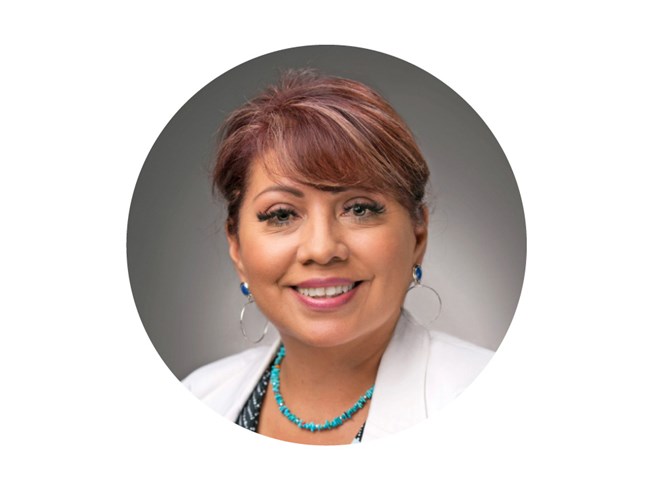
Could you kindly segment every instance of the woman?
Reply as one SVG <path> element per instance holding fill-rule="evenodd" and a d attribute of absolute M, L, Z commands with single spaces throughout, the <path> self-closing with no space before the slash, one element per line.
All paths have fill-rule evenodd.
<path fill-rule="evenodd" d="M 225 122 L 213 177 L 214 187 L 222 193 L 228 205 L 227 233 L 230 255 L 240 277 L 242 289 L 279 331 L 280 341 L 270 348 L 254 348 L 200 368 L 183 381 L 191 391 L 217 411 L 242 426 L 273 438 L 307 444 L 346 444 L 384 436 L 422 421 L 467 387 L 489 359 L 491 352 L 446 335 L 429 331 L 417 324 L 402 307 L 408 288 L 419 281 L 427 240 L 428 211 L 424 199 L 429 170 L 408 126 L 382 97 L 360 82 L 300 71 L 287 74 L 280 82 L 234 112 Z"/>

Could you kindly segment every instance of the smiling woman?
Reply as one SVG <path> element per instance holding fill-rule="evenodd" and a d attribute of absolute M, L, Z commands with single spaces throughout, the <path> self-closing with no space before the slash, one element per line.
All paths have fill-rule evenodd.
<path fill-rule="evenodd" d="M 345 444 L 379 437 L 404 429 L 430 416 L 466 387 L 491 357 L 491 351 L 420 326 L 402 307 L 409 287 L 420 279 L 422 263 L 427 244 L 428 212 L 424 199 L 429 170 L 410 130 L 391 106 L 371 88 L 353 80 L 319 75 L 311 71 L 294 71 L 231 114 L 224 124 L 213 179 L 214 187 L 224 196 L 228 207 L 226 227 L 230 255 L 242 283 L 242 289 L 279 332 L 280 339 L 270 347 L 254 348 L 202 367 L 183 380 L 185 385 L 214 409 L 240 425 L 270 437 L 307 444 Z"/>
<path fill-rule="evenodd" d="M 411 272 L 413 264 L 421 262 L 426 243 L 426 224 L 414 225 L 405 209 L 393 198 L 361 189 L 321 190 L 297 183 L 286 182 L 279 189 L 260 163 L 254 163 L 249 178 L 248 190 L 241 207 L 238 235 L 229 235 L 230 251 L 242 281 L 248 283 L 258 305 L 283 336 L 285 345 L 290 349 L 292 340 L 309 346 L 334 347 L 357 341 L 354 347 L 360 353 L 371 334 L 378 334 L 386 343 L 398 316 L 405 293 L 412 279 Z M 331 296 L 336 286 L 345 287 L 345 293 Z"/>

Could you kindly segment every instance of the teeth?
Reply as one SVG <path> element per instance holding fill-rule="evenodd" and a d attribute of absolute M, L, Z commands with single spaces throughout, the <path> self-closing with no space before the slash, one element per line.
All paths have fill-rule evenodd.
<path fill-rule="evenodd" d="M 332 297 L 340 295 L 349 291 L 355 286 L 351 283 L 350 285 L 336 286 L 327 287 L 311 288 L 297 288 L 298 292 L 305 296 L 316 298 Z"/>

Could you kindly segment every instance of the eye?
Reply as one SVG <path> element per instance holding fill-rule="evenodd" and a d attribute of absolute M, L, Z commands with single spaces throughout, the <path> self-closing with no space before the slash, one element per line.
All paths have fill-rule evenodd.
<path fill-rule="evenodd" d="M 291 220 L 297 217 L 297 213 L 293 210 L 289 208 L 280 207 L 266 212 L 261 212 L 257 214 L 257 217 L 260 222 L 266 222 L 270 225 L 280 226 L 288 224 L 292 221 Z"/>
<path fill-rule="evenodd" d="M 280 209 L 274 212 L 273 211 L 274 217 L 278 222 L 283 222 L 288 221 L 291 217 L 292 216 L 292 212 L 286 209 Z"/>
<path fill-rule="evenodd" d="M 344 212 L 358 219 L 362 219 L 369 218 L 376 215 L 383 213 L 385 209 L 385 207 L 376 202 L 370 201 L 356 201 L 344 206 Z"/>
<path fill-rule="evenodd" d="M 357 203 L 352 206 L 351 211 L 354 216 L 361 217 L 365 215 L 368 210 L 367 206 Z"/>

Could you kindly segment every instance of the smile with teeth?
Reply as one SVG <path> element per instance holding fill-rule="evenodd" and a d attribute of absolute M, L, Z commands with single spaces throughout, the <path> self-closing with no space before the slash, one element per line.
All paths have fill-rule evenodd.
<path fill-rule="evenodd" d="M 324 287 L 308 288 L 302 288 L 298 287 L 294 288 L 301 294 L 313 298 L 330 298 L 338 296 L 348 292 L 356 286 L 356 282 L 352 284 L 346 285 Z"/>

